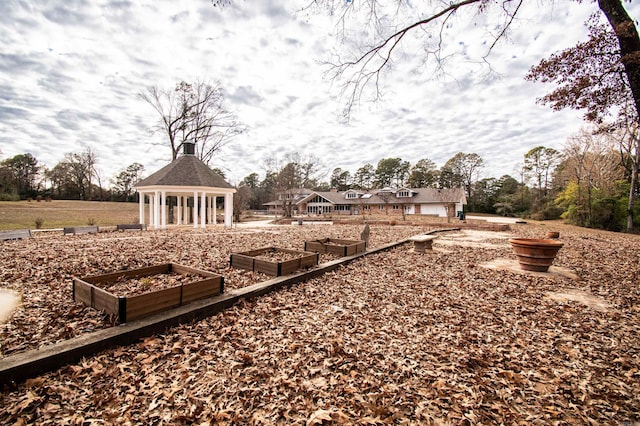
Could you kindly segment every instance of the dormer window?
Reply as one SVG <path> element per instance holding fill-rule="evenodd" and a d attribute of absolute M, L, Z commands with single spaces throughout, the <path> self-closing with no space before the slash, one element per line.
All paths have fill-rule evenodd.
<path fill-rule="evenodd" d="M 406 190 L 400 190 L 402 191 L 398 191 L 396 195 L 398 197 L 409 197 L 411 196 L 410 191 Z"/>
<path fill-rule="evenodd" d="M 353 192 L 350 192 L 346 193 L 346 198 L 349 199 L 353 199 L 357 198 L 357 193 Z"/>

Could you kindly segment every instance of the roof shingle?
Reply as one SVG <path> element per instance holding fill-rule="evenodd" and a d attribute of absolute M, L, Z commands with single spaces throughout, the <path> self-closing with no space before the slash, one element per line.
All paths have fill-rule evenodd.
<path fill-rule="evenodd" d="M 156 186 L 173 186 L 204 187 L 232 188 L 232 186 L 200 160 L 196 156 L 190 155 L 183 155 L 173 161 L 169 164 L 138 183 L 135 187 Z"/>

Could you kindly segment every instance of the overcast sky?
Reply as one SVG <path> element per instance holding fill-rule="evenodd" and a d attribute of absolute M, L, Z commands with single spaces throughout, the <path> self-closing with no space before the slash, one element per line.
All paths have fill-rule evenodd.
<path fill-rule="evenodd" d="M 325 181 L 335 166 L 354 173 L 360 166 L 394 156 L 413 163 L 428 157 L 439 167 L 459 151 L 479 153 L 486 163 L 481 177 L 515 176 L 526 151 L 539 145 L 560 149 L 566 139 L 583 125 L 581 111 L 555 111 L 535 103 L 550 87 L 522 79 L 529 67 L 553 52 L 573 45 L 587 34 L 583 23 L 596 8 L 595 2 L 555 1 L 528 1 L 506 40 L 499 43 L 488 58 L 489 65 L 480 63 L 487 48 L 487 33 L 493 29 L 491 19 L 471 19 L 462 13 L 446 28 L 447 54 L 454 53 L 445 65 L 446 75 L 433 76 L 428 67 L 420 66 L 422 55 L 410 42 L 399 52 L 398 60 L 382 81 L 383 100 L 374 103 L 365 101 L 355 108 L 348 123 L 340 117 L 343 106 L 337 85 L 325 77 L 323 64 L 337 48 L 344 52 L 360 40 L 357 26 L 347 33 L 346 47 L 337 41 L 335 23 L 328 14 L 296 13 L 304 1 L 241 0 L 220 10 L 208 0 L 71 0 L 45 1 L 1 0 L 0 11 L 0 160 L 28 151 L 47 167 L 53 167 L 67 153 L 94 150 L 104 181 L 135 161 L 144 164 L 147 176 L 170 161 L 170 148 L 156 145 L 164 142 L 163 135 L 148 132 L 157 120 L 156 112 L 136 95 L 150 84 L 171 89 L 179 81 L 218 80 L 225 91 L 227 105 L 250 130 L 222 149 L 209 165 L 225 170 L 230 183 L 235 184 L 253 171 L 264 177 L 264 159 L 283 157 L 286 153 L 314 154 L 324 163 Z M 624 3 L 634 18 L 640 18 L 640 6 Z"/>

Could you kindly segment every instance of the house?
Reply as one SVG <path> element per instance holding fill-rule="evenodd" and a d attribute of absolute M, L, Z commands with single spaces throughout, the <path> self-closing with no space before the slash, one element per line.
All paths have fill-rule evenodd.
<path fill-rule="evenodd" d="M 297 203 L 313 192 L 312 190 L 304 188 L 293 188 L 278 194 L 277 199 L 263 204 L 267 209 L 269 214 L 282 215 L 287 210 L 291 210 L 292 214 L 298 214 L 302 213 L 297 210 Z"/>
<path fill-rule="evenodd" d="M 353 215 L 366 214 L 390 214 L 429 215 L 443 217 L 453 217 L 460 214 L 467 202 L 464 190 L 460 188 L 445 189 L 425 188 L 387 188 L 365 191 L 351 189 L 341 192 L 334 190 L 328 192 L 310 191 L 305 197 L 301 192 L 296 202 L 296 211 L 300 214 L 316 215 L 331 214 Z"/>

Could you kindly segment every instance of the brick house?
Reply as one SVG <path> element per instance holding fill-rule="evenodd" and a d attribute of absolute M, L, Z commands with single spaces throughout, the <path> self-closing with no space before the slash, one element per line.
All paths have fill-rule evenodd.
<path fill-rule="evenodd" d="M 429 215 L 443 217 L 454 217 L 459 214 L 467 203 L 463 188 L 442 189 L 428 188 L 384 188 L 368 191 L 356 190 L 352 189 L 340 192 L 333 190 L 328 192 L 310 191 L 305 195 L 301 191 L 296 202 L 296 210 L 298 214 L 317 215 L 330 214 L 353 215 L 368 214 Z"/>

